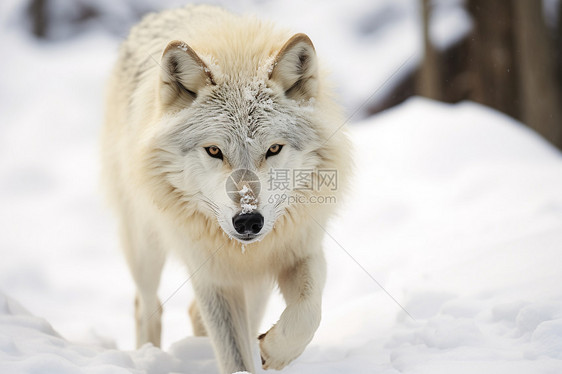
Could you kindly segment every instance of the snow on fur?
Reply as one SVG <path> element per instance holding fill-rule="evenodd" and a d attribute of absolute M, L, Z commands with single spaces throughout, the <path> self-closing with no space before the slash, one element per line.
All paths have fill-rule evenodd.
<path fill-rule="evenodd" d="M 240 205 L 242 209 L 240 214 L 249 214 L 253 212 L 257 207 L 257 202 L 255 197 L 252 191 L 248 186 L 244 184 L 241 190 L 238 192 L 240 196 Z"/>

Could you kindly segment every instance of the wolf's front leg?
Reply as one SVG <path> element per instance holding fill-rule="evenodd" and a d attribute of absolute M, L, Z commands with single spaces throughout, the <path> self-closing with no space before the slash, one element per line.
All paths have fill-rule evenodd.
<path fill-rule="evenodd" d="M 266 333 L 259 337 L 263 368 L 280 370 L 301 354 L 312 339 L 319 325 L 321 317 L 321 298 L 326 276 L 326 264 L 322 252 L 319 251 L 310 257 L 303 259 L 291 268 L 281 273 L 278 280 L 280 289 L 285 299 L 287 306 L 277 323 Z"/>
<path fill-rule="evenodd" d="M 219 365 L 221 373 L 229 374 L 241 371 L 253 372 L 254 368 L 252 358 L 247 314 L 244 291 L 239 288 L 223 288 L 209 285 L 197 284 L 193 283 L 199 311 L 207 332 L 211 339 Z"/>

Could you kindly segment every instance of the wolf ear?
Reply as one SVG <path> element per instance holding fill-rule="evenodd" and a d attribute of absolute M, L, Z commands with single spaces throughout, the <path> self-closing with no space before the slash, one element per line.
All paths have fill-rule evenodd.
<path fill-rule="evenodd" d="M 199 91 L 206 85 L 215 84 L 210 70 L 192 48 L 185 43 L 180 41 L 172 41 L 167 46 L 163 53 L 161 61 L 160 83 L 160 98 L 162 103 L 169 106 L 176 106 L 180 109 L 195 100 Z"/>
<path fill-rule="evenodd" d="M 300 33 L 290 38 L 281 49 L 277 55 L 271 72 L 269 78 L 281 85 L 284 90 L 287 97 L 296 100 L 308 100 L 316 95 L 318 88 L 318 66 L 315 49 L 311 41 L 307 35 Z"/>

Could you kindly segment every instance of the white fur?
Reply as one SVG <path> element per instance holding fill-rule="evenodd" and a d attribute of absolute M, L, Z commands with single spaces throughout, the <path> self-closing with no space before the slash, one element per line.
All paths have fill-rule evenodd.
<path fill-rule="evenodd" d="M 237 16 L 215 7 L 189 6 L 185 8 L 150 15 L 134 28 L 122 47 L 108 88 L 106 121 L 102 137 L 104 182 L 120 222 L 122 245 L 137 288 L 136 304 L 137 346 L 149 342 L 160 345 L 160 303 L 157 296 L 158 283 L 167 251 L 174 250 L 187 265 L 196 297 L 190 313 L 196 334 L 210 335 L 222 373 L 253 370 L 251 353 L 265 304 L 274 285 L 278 284 L 288 305 L 279 320 L 259 341 L 264 368 L 281 369 L 301 354 L 320 324 L 322 292 L 326 268 L 321 247 L 323 228 L 335 209 L 335 204 L 291 204 L 272 201 L 275 192 L 266 188 L 269 168 L 296 169 L 336 169 L 339 187 L 335 192 L 325 188 L 305 192 L 285 191 L 289 196 L 318 197 L 333 195 L 340 198 L 350 172 L 349 143 L 341 128 L 343 121 L 323 71 L 319 70 L 315 51 L 307 36 L 289 33 L 250 17 Z M 251 242 L 238 241 L 231 218 L 241 210 L 240 202 L 229 198 L 225 189 L 225 181 L 234 169 L 249 169 L 263 182 L 260 192 L 252 191 L 252 203 L 264 218 L 264 227 Z M 203 147 L 217 145 L 224 154 L 224 161 L 210 157 Z M 266 160 L 264 155 L 272 144 L 284 144 L 282 151 Z"/>

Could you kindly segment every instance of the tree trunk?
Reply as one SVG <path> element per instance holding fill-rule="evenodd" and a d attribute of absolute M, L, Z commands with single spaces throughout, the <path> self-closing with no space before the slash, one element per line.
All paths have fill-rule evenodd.
<path fill-rule="evenodd" d="M 562 107 L 562 2 L 558 2 L 558 9 L 557 26 L 555 40 L 555 51 L 557 59 L 557 66 L 559 94 L 559 107 Z"/>
<path fill-rule="evenodd" d="M 36 37 L 41 38 L 45 38 L 46 36 L 47 25 L 46 6 L 46 0 L 31 0 L 27 9 L 30 18 L 32 22 L 32 32 Z"/>
<path fill-rule="evenodd" d="M 560 95 L 555 62 L 556 57 L 552 51 L 547 28 L 544 21 L 540 4 L 533 0 L 515 0 L 514 4 L 515 10 L 515 26 L 517 55 L 520 66 L 518 72 L 522 95 L 522 120 L 556 146 L 562 149 L 562 118 L 560 108 Z"/>
<path fill-rule="evenodd" d="M 424 46 L 424 55 L 420 70 L 416 82 L 418 94 L 434 99 L 439 100 L 441 99 L 439 72 L 437 52 L 431 42 L 430 35 L 431 0 L 422 0 L 422 15 Z"/>
<path fill-rule="evenodd" d="M 468 7 L 475 22 L 475 28 L 469 42 L 469 52 L 471 76 L 473 80 L 473 86 L 470 99 L 495 108 L 517 119 L 521 118 L 519 108 L 519 94 L 516 82 L 517 74 L 516 57 L 514 53 L 513 20 L 513 1 L 469 0 Z"/>

